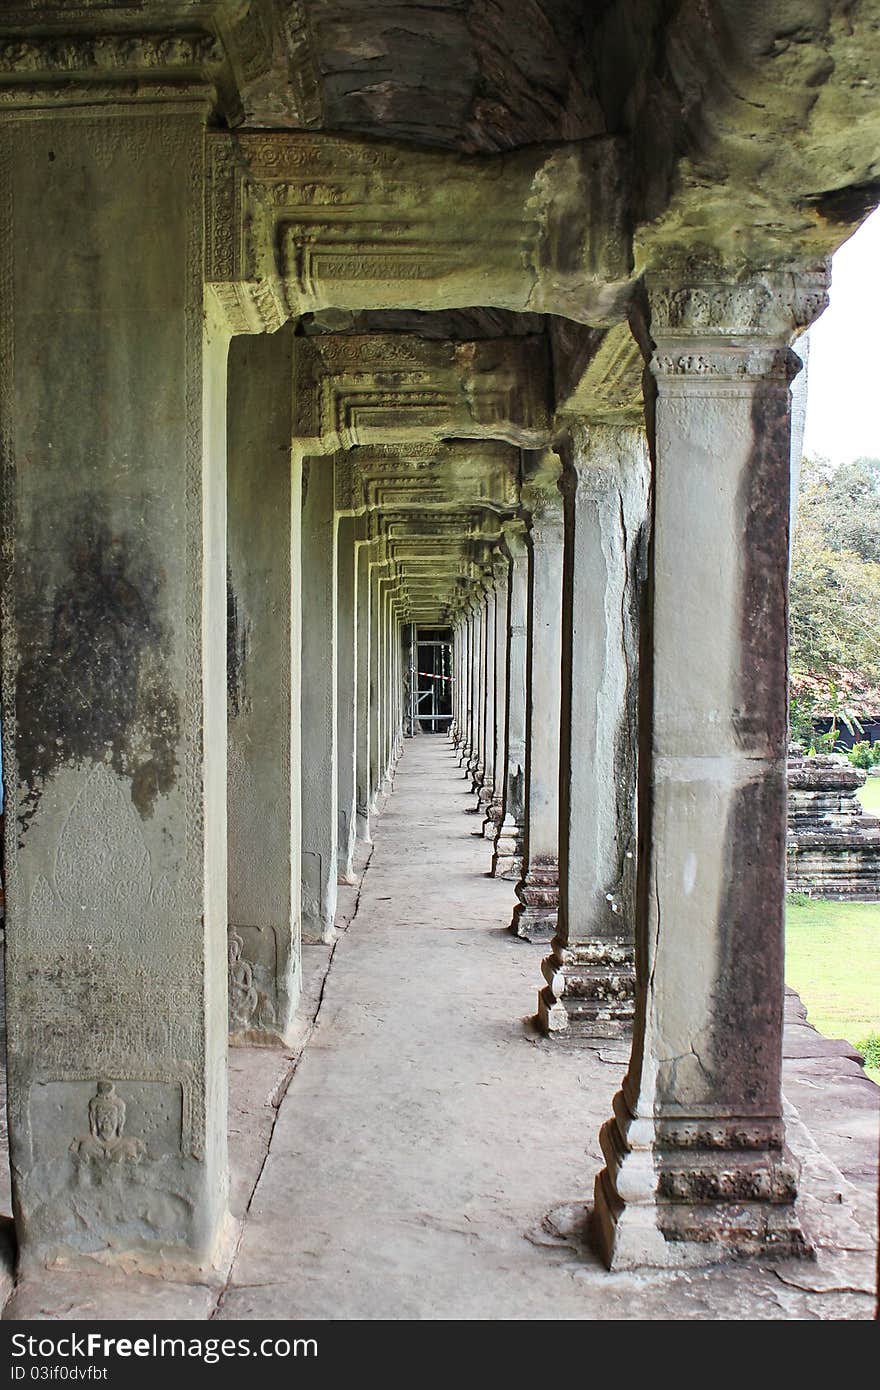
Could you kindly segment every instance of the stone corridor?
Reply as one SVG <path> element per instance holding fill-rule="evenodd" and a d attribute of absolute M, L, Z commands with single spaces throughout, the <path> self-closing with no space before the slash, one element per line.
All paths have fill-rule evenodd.
<path fill-rule="evenodd" d="M 232 1319 L 831 1319 L 871 1317 L 874 1225 L 873 1173 L 878 1094 L 844 1045 L 827 1042 L 806 1025 L 792 997 L 786 1034 L 786 1084 L 826 1149 L 789 1113 L 789 1141 L 804 1165 L 800 1216 L 819 1249 L 819 1260 L 609 1274 L 579 1238 L 586 1198 L 602 1162 L 596 1138 L 629 1053 L 616 1041 L 578 1046 L 543 1039 L 532 1027 L 541 951 L 509 933 L 512 884 L 487 876 L 488 843 L 475 833 L 480 817 L 466 813 L 474 802 L 447 738 L 425 736 L 407 740 L 360 887 L 341 888 L 337 943 L 305 947 L 310 982 L 300 1014 L 299 1048 L 230 1050 L 232 1210 L 241 1219 L 232 1264 L 195 1284 L 97 1270 L 86 1280 L 57 1270 L 23 1277 L 6 1309 L 6 1318 L 178 1317 Z"/>

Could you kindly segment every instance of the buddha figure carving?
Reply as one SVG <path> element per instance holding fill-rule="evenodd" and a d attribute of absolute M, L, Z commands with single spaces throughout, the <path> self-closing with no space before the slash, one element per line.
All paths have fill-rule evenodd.
<path fill-rule="evenodd" d="M 73 1141 L 69 1151 L 80 1158 L 89 1161 L 121 1162 L 128 1160 L 138 1162 L 144 1154 L 145 1148 L 142 1140 L 123 1137 L 126 1114 L 125 1102 L 116 1094 L 114 1082 L 98 1081 L 96 1093 L 89 1102 L 89 1134 Z"/>

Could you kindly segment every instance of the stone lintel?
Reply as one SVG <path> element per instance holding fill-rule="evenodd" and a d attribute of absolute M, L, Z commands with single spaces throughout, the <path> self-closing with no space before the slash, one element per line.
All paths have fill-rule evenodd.
<path fill-rule="evenodd" d="M 531 448 L 545 443 L 550 437 L 550 379 L 546 341 L 541 337 L 454 342 L 424 340 L 408 335 L 378 334 L 374 335 L 327 335 L 300 339 L 297 343 L 294 390 L 297 447 L 305 454 L 331 453 L 358 445 L 411 442 L 441 441 L 451 435 L 463 439 L 498 439 Z"/>
<path fill-rule="evenodd" d="M 539 146 L 487 157 L 405 147 L 397 143 L 304 132 L 272 131 L 213 136 L 228 169 L 227 194 L 215 203 L 210 216 L 226 223 L 233 241 L 247 240 L 242 280 L 272 282 L 288 317 L 330 308 L 356 310 L 376 307 L 436 310 L 483 304 L 516 311 L 553 313 L 596 325 L 625 319 L 632 288 L 625 163 L 620 140 L 612 138 Z"/>

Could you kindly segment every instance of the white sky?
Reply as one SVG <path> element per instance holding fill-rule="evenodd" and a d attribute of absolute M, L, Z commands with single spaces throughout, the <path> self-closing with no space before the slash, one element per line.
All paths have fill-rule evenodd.
<path fill-rule="evenodd" d="M 880 357 L 878 353 L 877 326 L 880 321 L 880 209 L 876 210 L 834 256 L 829 308 L 810 330 L 810 349 L 804 454 L 827 456 L 835 465 L 861 456 L 880 457 Z"/>

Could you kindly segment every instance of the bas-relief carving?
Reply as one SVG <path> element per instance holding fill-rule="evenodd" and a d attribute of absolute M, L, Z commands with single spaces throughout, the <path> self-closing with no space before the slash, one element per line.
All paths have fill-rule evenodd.
<path fill-rule="evenodd" d="M 9 1019 L 10 1068 L 30 1081 L 49 1072 L 62 1076 L 71 1059 L 97 1073 L 128 1076 L 135 1058 L 143 1074 L 192 1092 L 192 1077 L 205 1048 L 200 1027 L 202 983 L 198 959 L 179 961 L 163 948 L 175 940 L 189 914 L 179 882 L 164 875 L 154 882 L 151 860 L 141 822 L 119 782 L 107 767 L 98 765 L 89 772 L 62 825 L 50 875 L 38 874 L 29 898 L 29 929 L 17 937 L 9 959 L 10 991 L 18 1002 Z M 192 1121 L 186 1141 L 189 1153 L 201 1153 L 204 1141 L 203 1104 L 194 1093 L 186 1106 Z"/>
<path fill-rule="evenodd" d="M 745 335 L 766 336 L 789 335 L 811 323 L 828 304 L 828 268 L 823 265 L 786 276 L 777 274 L 764 276 L 745 283 L 709 283 L 672 286 L 657 285 L 650 288 L 651 330 L 655 336 L 688 336 Z"/>
<path fill-rule="evenodd" d="M 26 1218 L 30 1247 L 66 1245 L 71 1250 L 84 1252 L 106 1248 L 108 1231 L 118 1240 L 130 1235 L 133 1240 L 179 1240 L 194 1206 L 181 1160 L 202 1157 L 202 1149 L 193 1137 L 199 1122 L 192 1072 L 173 1077 L 146 1068 L 136 1077 L 125 1067 L 92 1072 L 64 1071 L 32 1079 L 27 1089 L 27 1118 L 16 1123 L 15 1136 L 19 1157 L 19 1199 Z M 28 1149 L 26 1168 L 21 1164 L 21 1146 Z"/>
<path fill-rule="evenodd" d="M 36 948 L 41 944 L 77 946 L 86 941 L 94 948 L 116 945 L 131 947 L 155 945 L 157 920 L 181 909 L 176 884 L 171 884 L 166 875 L 153 883 L 150 855 L 140 820 L 118 778 L 105 765 L 97 765 L 88 774 L 64 821 L 56 848 L 51 882 L 44 874 L 36 877 L 30 899 L 31 929 L 28 941 Z"/>
<path fill-rule="evenodd" d="M 96 1091 L 88 1106 L 89 1133 L 72 1141 L 70 1151 L 75 1157 L 86 1162 L 117 1163 L 129 1161 L 138 1162 L 144 1156 L 145 1146 L 142 1139 L 123 1136 L 126 1116 L 125 1102 L 116 1094 L 114 1082 L 98 1081 Z"/>
<path fill-rule="evenodd" d="M 210 34 L 139 34 L 126 32 L 121 34 L 47 36 L 37 39 L 20 38 L 0 40 L 0 76 L 43 74 L 158 70 L 218 67 L 223 61 L 222 47 Z"/>
<path fill-rule="evenodd" d="M 246 932 L 251 941 L 257 936 L 257 952 L 261 944 L 259 938 L 270 938 L 273 957 L 277 955 L 277 940 L 272 929 L 260 928 L 230 927 L 228 931 L 228 970 L 229 1030 L 232 1035 L 254 1029 L 270 1031 L 276 1027 L 277 1019 L 273 998 L 276 992 L 276 964 L 274 960 L 268 965 L 260 960 L 255 967 L 244 954 L 245 944 L 242 934 Z M 258 988 L 261 975 L 268 975 L 269 990 Z"/>

